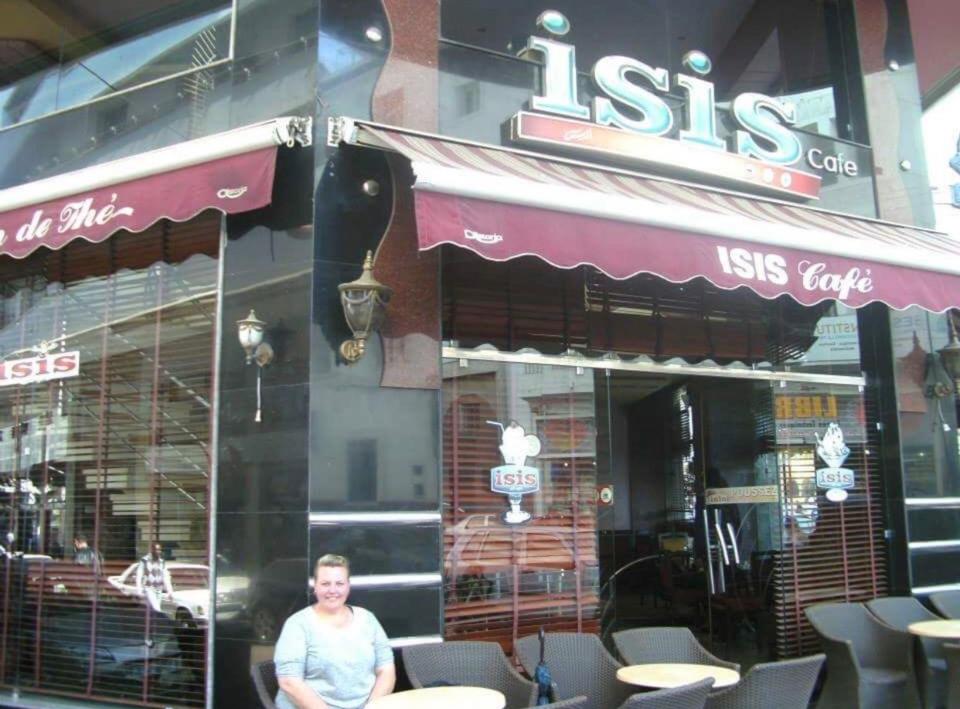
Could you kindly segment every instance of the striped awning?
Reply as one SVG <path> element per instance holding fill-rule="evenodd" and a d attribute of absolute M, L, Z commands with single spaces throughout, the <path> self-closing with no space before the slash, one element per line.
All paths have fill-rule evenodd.
<path fill-rule="evenodd" d="M 832 299 L 856 308 L 878 300 L 900 310 L 915 304 L 937 313 L 960 305 L 960 243 L 942 233 L 724 191 L 495 146 L 482 145 L 341 118 L 331 124 L 330 144 L 345 143 L 394 151 L 409 159 L 413 170 L 419 245 L 421 251 L 452 243 L 496 262 L 532 254 L 562 269 L 590 264 L 617 280 L 648 272 L 678 284 L 700 276 L 725 289 L 747 286 L 766 299 L 788 294 L 806 306 Z"/>

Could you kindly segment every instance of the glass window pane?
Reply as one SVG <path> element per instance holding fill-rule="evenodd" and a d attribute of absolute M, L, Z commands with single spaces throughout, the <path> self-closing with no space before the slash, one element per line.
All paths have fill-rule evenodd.
<path fill-rule="evenodd" d="M 509 642 L 513 635 L 528 635 L 543 626 L 549 631 L 581 628 L 586 632 L 599 630 L 598 522 L 595 502 L 597 470 L 596 372 L 569 367 L 473 362 L 463 368 L 458 360 L 444 361 L 443 415 L 445 628 L 448 639 L 485 638 Z"/>
<path fill-rule="evenodd" d="M 16 51 L 5 52 L 0 67 L 0 127 L 35 118 L 55 110 L 68 108 L 118 91 L 207 65 L 229 57 L 232 22 L 232 3 L 228 0 L 180 0 L 176 2 L 143 2 L 107 5 L 94 5 L 74 1 L 59 3 L 56 13 L 45 13 L 29 0 L 14 0 L 4 8 L 6 27 L 3 44 L 12 43 Z"/>
<path fill-rule="evenodd" d="M 433 573 L 438 573 L 439 536 L 440 532 L 438 524 L 386 525 L 337 523 L 328 525 L 315 525 L 310 529 L 311 547 L 314 557 L 330 553 L 346 556 L 350 561 L 351 575 Z"/>
<path fill-rule="evenodd" d="M 0 368 L 0 532 L 6 578 L 0 601 L 17 622 L 3 625 L 8 653 L 3 682 L 29 689 L 111 699 L 142 697 L 154 703 L 203 706 L 206 630 L 209 620 L 208 528 L 213 337 L 217 306 L 217 262 L 220 216 L 204 215 L 183 226 L 159 225 L 140 235 L 119 234 L 98 245 L 77 241 L 56 252 L 42 250 L 22 261 L 0 259 L 0 348 L 9 355 Z"/>

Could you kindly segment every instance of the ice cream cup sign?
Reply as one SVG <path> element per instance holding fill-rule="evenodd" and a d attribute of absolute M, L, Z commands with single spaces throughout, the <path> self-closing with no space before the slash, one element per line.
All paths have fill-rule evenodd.
<path fill-rule="evenodd" d="M 491 469 L 491 491 L 507 495 L 510 507 L 503 517 L 504 521 L 509 524 L 520 524 L 532 518 L 529 513 L 522 510 L 520 506 L 522 495 L 539 491 L 540 487 L 540 469 L 525 465 L 527 457 L 534 457 L 540 453 L 541 447 L 539 439 L 534 435 L 526 434 L 524 428 L 515 421 L 511 421 L 507 426 L 495 421 L 487 421 L 488 424 L 498 426 L 501 430 L 501 443 L 499 448 L 504 460 L 504 464 Z"/>
<path fill-rule="evenodd" d="M 841 467 L 851 452 L 845 444 L 842 431 L 837 423 L 831 422 L 822 438 L 816 433 L 814 434 L 817 440 L 816 451 L 818 456 L 826 463 L 828 467 L 816 470 L 816 480 L 818 488 L 827 490 L 826 495 L 827 499 L 833 502 L 843 502 L 848 496 L 846 490 L 853 488 L 855 484 L 855 476 L 854 471 Z"/>

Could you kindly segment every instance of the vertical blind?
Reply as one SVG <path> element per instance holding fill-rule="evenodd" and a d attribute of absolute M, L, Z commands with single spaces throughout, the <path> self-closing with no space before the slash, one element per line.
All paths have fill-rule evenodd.
<path fill-rule="evenodd" d="M 183 224 L 163 222 L 141 234 L 119 234 L 100 244 L 75 242 L 56 252 L 41 250 L 24 261 L 0 260 L 0 351 L 6 360 L 35 356 L 39 352 L 79 352 L 79 372 L 73 377 L 0 388 L 0 524 L 6 549 L 0 570 L 0 682 L 7 687 L 150 706 L 203 706 L 207 615 L 211 405 L 220 215 L 210 213 Z M 161 544 L 175 593 L 156 613 L 135 593 L 136 564 L 154 542 Z M 73 546 L 77 537 L 86 537 L 88 564 Z"/>

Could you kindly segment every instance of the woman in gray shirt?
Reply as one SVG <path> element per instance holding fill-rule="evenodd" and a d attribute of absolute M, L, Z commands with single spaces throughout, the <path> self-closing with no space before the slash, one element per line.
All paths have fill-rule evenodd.
<path fill-rule="evenodd" d="M 317 602 L 289 617 L 285 623 L 275 649 L 276 672 L 280 689 L 276 699 L 278 709 L 359 709 L 375 698 L 391 693 L 396 682 L 393 655 L 384 631 L 373 614 L 362 608 L 345 604 L 349 594 L 349 562 L 342 556 L 324 555 L 317 562 L 314 574 L 314 592 Z"/>

